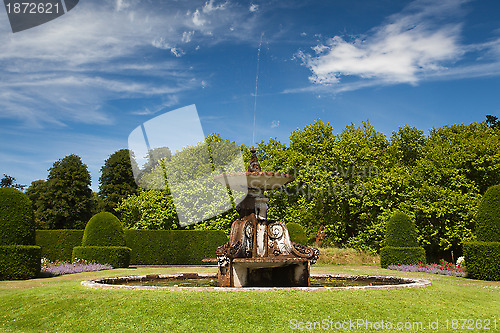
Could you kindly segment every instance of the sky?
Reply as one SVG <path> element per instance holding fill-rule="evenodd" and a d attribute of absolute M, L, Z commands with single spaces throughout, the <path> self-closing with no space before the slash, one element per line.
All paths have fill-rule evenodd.
<path fill-rule="evenodd" d="M 367 120 L 378 130 L 388 136 L 406 124 L 423 130 L 452 124 L 484 121 L 487 114 L 500 116 L 500 0 L 422 0 L 250 1 L 220 0 L 198 1 L 83 0 L 63 16 L 31 29 L 12 33 L 4 6 L 0 11 L 0 173 L 15 177 L 18 183 L 29 185 L 32 181 L 46 178 L 52 163 L 70 154 L 79 155 L 91 173 L 93 190 L 98 191 L 100 168 L 113 152 L 127 147 L 130 133 L 146 122 L 167 112 L 195 104 L 205 135 L 215 132 L 236 143 L 250 145 L 272 137 L 286 143 L 291 132 L 320 119 L 331 124 L 337 134 L 350 123 L 358 125 Z"/>

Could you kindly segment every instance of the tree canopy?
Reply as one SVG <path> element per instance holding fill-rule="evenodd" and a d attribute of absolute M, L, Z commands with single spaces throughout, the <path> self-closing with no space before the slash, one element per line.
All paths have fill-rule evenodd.
<path fill-rule="evenodd" d="M 92 199 L 92 192 L 90 188 L 91 182 L 91 178 L 86 165 L 84 164 L 79 156 L 71 154 L 55 162 L 49 170 L 49 173 L 46 181 L 41 180 L 32 182 L 31 186 L 27 190 L 27 194 L 33 203 L 35 211 L 35 218 L 40 228 L 49 229 L 83 229 L 93 213 L 94 207 L 94 202 Z"/>
<path fill-rule="evenodd" d="M 137 193 L 138 186 L 135 181 L 131 164 L 129 150 L 127 149 L 121 149 L 114 153 L 105 161 L 104 165 L 101 169 L 101 175 L 99 179 L 99 195 L 102 200 L 102 205 L 101 209 L 108 212 L 115 212 L 115 209 L 121 201 L 131 195 Z"/>

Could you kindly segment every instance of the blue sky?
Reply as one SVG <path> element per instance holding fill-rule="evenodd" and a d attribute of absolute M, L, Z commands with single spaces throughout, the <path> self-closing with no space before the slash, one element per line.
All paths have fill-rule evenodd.
<path fill-rule="evenodd" d="M 196 105 L 205 134 L 216 132 L 239 144 L 252 144 L 255 100 L 255 141 L 266 140 L 273 136 L 286 143 L 290 132 L 320 119 L 331 123 L 336 133 L 352 122 L 358 124 L 368 119 L 376 129 L 388 135 L 405 124 L 424 130 L 449 124 L 483 121 L 486 114 L 500 116 L 500 2 L 496 0 L 430 0 L 244 1 L 140 1 L 136 0 L 98 1 L 83 0 L 66 15 L 37 27 L 12 34 L 4 7 L 0 11 L 0 174 L 7 173 L 28 186 L 33 180 L 45 179 L 53 162 L 71 153 L 79 155 L 88 166 L 93 179 L 92 188 L 97 191 L 99 172 L 105 159 L 116 150 L 127 147 L 127 136 L 140 124 L 165 112 L 192 104 Z M 260 48 L 257 99 L 255 93 L 259 44 Z"/>

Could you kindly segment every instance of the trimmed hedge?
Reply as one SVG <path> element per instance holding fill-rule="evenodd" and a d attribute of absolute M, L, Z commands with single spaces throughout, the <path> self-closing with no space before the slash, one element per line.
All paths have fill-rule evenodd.
<path fill-rule="evenodd" d="M 168 231 L 150 230 L 125 230 L 126 246 L 132 249 L 131 260 L 130 264 L 151 265 L 172 265 L 193 264 L 197 265 L 202 264 L 202 259 L 209 257 L 215 257 L 215 251 L 217 247 L 227 242 L 228 238 L 222 231 L 184 231 L 172 230 Z M 37 245 L 42 246 L 42 256 L 54 261 L 60 260 L 69 261 L 73 259 L 72 252 L 74 247 L 80 246 L 83 234 L 83 230 L 37 230 Z"/>
<path fill-rule="evenodd" d="M 386 233 L 386 239 L 385 246 L 396 247 L 418 247 L 416 227 L 406 214 L 399 212 L 395 212 L 392 216 L 388 222 Z"/>
<path fill-rule="evenodd" d="M 76 259 L 84 259 L 90 261 L 95 261 L 101 264 L 110 264 L 114 268 L 125 268 L 129 266 L 132 249 L 122 246 L 78 246 L 73 249 L 72 256 L 73 260 Z"/>
<path fill-rule="evenodd" d="M 0 280 L 25 279 L 35 278 L 40 271 L 41 265 L 40 259 L 41 257 L 41 249 L 39 246 L 29 245 L 8 245 L 4 246 L 0 246 Z"/>
<path fill-rule="evenodd" d="M 464 244 L 463 248 L 465 260 L 465 264 L 467 271 L 468 277 L 476 279 L 496 281 L 500 281 L 500 242 L 479 242 L 469 242 Z"/>
<path fill-rule="evenodd" d="M 425 263 L 426 261 L 425 249 L 421 247 L 398 247 L 386 246 L 380 250 L 381 268 L 387 268 L 391 264 L 408 264 Z"/>
<path fill-rule="evenodd" d="M 500 185 L 496 185 L 489 188 L 488 189 L 481 200 L 475 220 L 476 224 L 476 236 L 479 241 L 490 242 L 500 242 Z"/>
<path fill-rule="evenodd" d="M 152 230 L 127 230 L 125 236 L 127 244 L 132 250 L 131 264 L 142 265 L 198 265 L 203 264 L 201 260 L 208 257 L 214 258 L 217 247 L 224 244 L 228 239 L 226 235 L 221 231 L 194 230 L 184 231 L 176 231 L 170 230 L 166 231 Z"/>
<path fill-rule="evenodd" d="M 94 215 L 88 222 L 85 228 L 82 241 L 82 246 L 125 246 L 125 241 L 123 228 L 119 219 L 111 213 L 107 212 L 101 212 Z"/>
<path fill-rule="evenodd" d="M 84 231 L 80 230 L 63 229 L 61 230 L 36 230 L 36 244 L 41 247 L 41 256 L 53 262 L 58 261 L 73 261 L 72 252 L 74 247 L 81 245 Z"/>
<path fill-rule="evenodd" d="M 7 245 L 35 245 L 35 229 L 34 214 L 31 201 L 27 196 L 27 195 L 14 188 L 8 187 L 0 188 L 0 246 Z"/>
<path fill-rule="evenodd" d="M 291 241 L 302 245 L 306 245 L 307 241 L 307 236 L 303 228 L 300 224 L 294 222 L 290 222 L 286 224 L 286 226 L 288 230 Z"/>

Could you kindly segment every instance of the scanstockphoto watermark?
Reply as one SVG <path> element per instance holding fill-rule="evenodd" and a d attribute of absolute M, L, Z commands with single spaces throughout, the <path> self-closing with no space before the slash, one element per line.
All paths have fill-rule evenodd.
<path fill-rule="evenodd" d="M 381 320 L 370 320 L 365 318 L 351 319 L 340 321 L 335 321 L 329 317 L 316 321 L 302 321 L 295 319 L 289 320 L 289 328 L 293 330 L 335 330 L 339 331 L 346 330 L 358 330 L 362 331 L 371 330 L 378 330 L 382 331 L 386 330 L 417 331 L 427 330 L 431 331 L 444 330 L 454 330 L 458 331 L 465 330 L 476 330 L 497 331 L 497 318 L 471 319 L 456 319 L 458 318 L 441 320 L 437 319 L 429 320 L 427 322 L 417 321 L 397 321 L 397 322 Z"/>
<path fill-rule="evenodd" d="M 296 319 L 290 319 L 290 329 L 295 330 L 359 330 L 363 331 L 368 330 L 392 330 L 396 329 L 401 330 L 424 330 L 424 323 L 419 321 L 413 322 L 398 322 L 394 323 L 390 321 L 378 320 L 380 321 L 371 321 L 367 319 L 352 319 L 341 321 L 336 321 L 330 318 L 326 318 L 319 321 L 300 321 Z"/>

